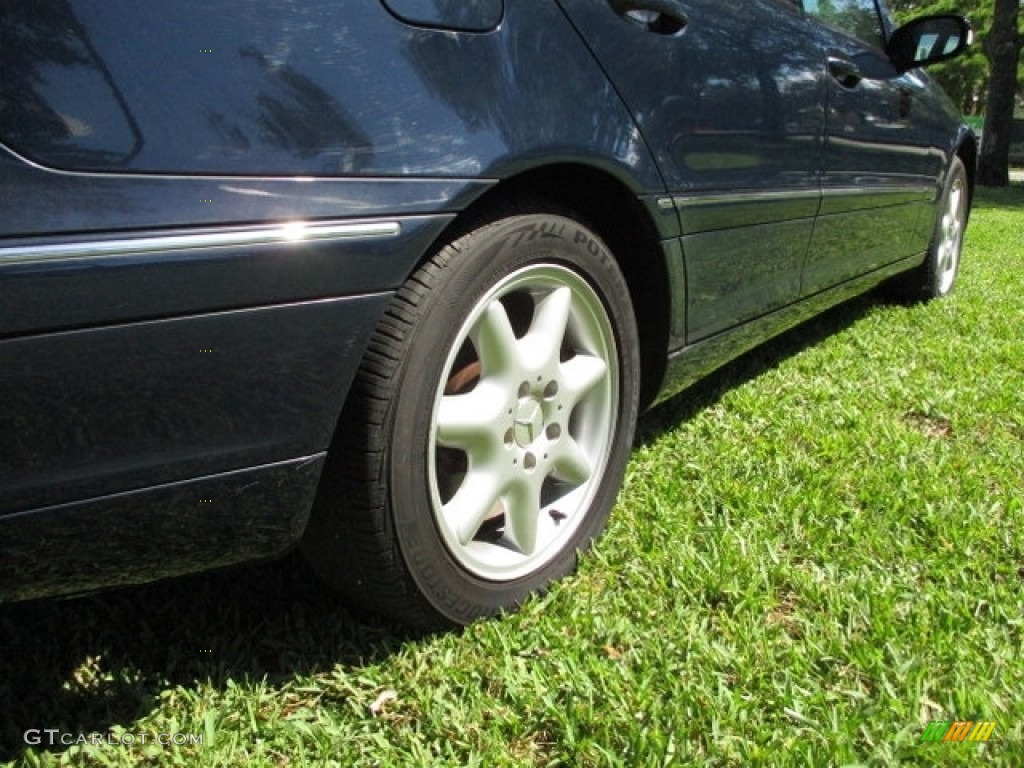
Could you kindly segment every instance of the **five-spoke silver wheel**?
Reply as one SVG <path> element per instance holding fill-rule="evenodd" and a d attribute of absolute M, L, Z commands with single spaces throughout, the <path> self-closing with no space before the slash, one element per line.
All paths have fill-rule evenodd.
<path fill-rule="evenodd" d="M 591 284 L 571 269 L 551 263 L 523 267 L 495 284 L 471 309 L 447 356 L 442 379 L 435 389 L 430 432 L 428 471 L 433 514 L 447 548 L 460 565 L 477 576 L 492 580 L 514 579 L 538 569 L 561 552 L 588 510 L 606 465 L 618 409 L 619 373 L 614 329 L 605 308 Z"/>

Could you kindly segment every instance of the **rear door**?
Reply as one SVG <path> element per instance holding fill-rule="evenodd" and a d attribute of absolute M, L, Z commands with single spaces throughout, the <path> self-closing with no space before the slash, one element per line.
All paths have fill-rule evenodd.
<path fill-rule="evenodd" d="M 633 114 L 658 163 L 678 211 L 682 228 L 687 287 L 687 341 L 693 342 L 796 300 L 800 293 L 800 276 L 820 199 L 819 178 L 824 131 L 825 75 L 819 41 L 794 0 L 746 0 L 740 3 L 723 3 L 719 0 L 560 0 L 561 5 L 591 48 Z"/>
<path fill-rule="evenodd" d="M 931 223 L 930 213 L 945 155 L 930 124 L 935 111 L 925 77 L 919 73 L 898 74 L 885 52 L 886 24 L 875 0 L 803 0 L 810 26 L 819 40 L 828 74 L 828 100 L 822 207 L 805 269 L 804 294 L 811 294 L 925 250 Z"/>

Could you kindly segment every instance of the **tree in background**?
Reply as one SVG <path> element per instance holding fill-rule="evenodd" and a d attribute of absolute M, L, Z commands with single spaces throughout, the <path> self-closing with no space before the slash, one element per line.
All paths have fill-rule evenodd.
<path fill-rule="evenodd" d="M 1024 39 L 1018 30 L 1019 0 L 995 0 L 994 16 L 991 31 L 984 37 L 983 48 L 991 65 L 981 154 L 979 159 L 978 176 L 979 183 L 990 186 L 1007 186 L 1009 182 L 1009 154 L 1017 86 L 1019 58 Z"/>

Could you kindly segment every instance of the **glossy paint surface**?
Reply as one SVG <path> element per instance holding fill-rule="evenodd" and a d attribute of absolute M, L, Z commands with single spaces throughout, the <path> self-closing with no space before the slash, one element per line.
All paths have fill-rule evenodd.
<path fill-rule="evenodd" d="M 432 28 L 459 31 L 482 32 L 492 30 L 501 22 L 504 4 L 502 0 L 436 0 L 427 4 L 421 0 L 381 0 L 384 5 L 399 19 L 408 23 Z"/>
<path fill-rule="evenodd" d="M 637 21 L 632 4 L 559 0 L 628 104 L 657 160 L 679 213 L 686 272 L 686 343 L 694 343 L 903 258 L 919 257 L 926 247 L 942 173 L 953 147 L 958 118 L 920 70 L 900 75 L 883 51 L 801 12 L 797 4 L 775 0 L 756 0 L 738 7 L 700 0 L 660 3 L 655 10 L 686 22 L 678 29 Z M 831 64 L 835 61 L 850 62 L 858 77 L 852 82 Z"/>
<path fill-rule="evenodd" d="M 686 26 L 676 34 L 658 34 L 617 12 L 615 3 L 586 0 L 560 0 L 629 106 L 664 175 L 666 186 L 674 194 L 736 190 L 816 189 L 825 124 L 825 75 L 812 28 L 792 4 L 758 0 L 736 5 L 707 0 L 674 3 L 686 19 Z M 795 215 L 814 216 L 817 202 L 807 199 Z M 685 231 L 699 231 L 696 223 L 686 226 L 690 211 L 682 210 Z"/>
<path fill-rule="evenodd" d="M 681 349 L 670 356 L 663 389 L 657 401 L 662 401 L 690 386 L 719 367 L 761 344 L 767 339 L 791 329 L 826 310 L 877 286 L 887 279 L 917 265 L 920 260 L 913 258 L 900 261 L 819 292 L 801 301 L 786 306 L 739 326 L 730 332 L 718 334 Z"/>
<path fill-rule="evenodd" d="M 503 23 L 491 32 L 462 34 L 405 24 L 376 2 L 365 0 L 319 0 L 268 4 L 262 0 L 245 0 L 227 5 L 190 0 L 145 5 L 128 0 L 71 0 L 52 4 L 7 4 L 3 11 L 0 62 L 6 86 L 20 97 L 0 108 L 0 135 L 14 150 L 46 166 L 65 169 L 159 173 L 360 176 L 492 177 L 502 175 L 530 152 L 562 153 L 626 167 L 650 192 L 660 189 L 659 176 L 616 94 L 553 3 L 509 4 Z"/>
<path fill-rule="evenodd" d="M 803 275 L 803 295 L 809 295 L 902 258 L 920 253 L 931 229 L 932 210 L 949 147 L 952 125 L 956 119 L 927 88 L 924 76 L 918 71 L 901 75 L 880 49 L 824 26 L 816 25 L 817 41 L 831 61 L 852 64 L 859 77 L 847 81 L 837 75 L 828 77 L 828 127 L 822 173 L 822 205 Z"/>
<path fill-rule="evenodd" d="M 388 293 L 126 324 L 10 339 L 0 342 L 0 515 L 308 455 L 327 449 L 365 338 L 380 316 Z"/>
<path fill-rule="evenodd" d="M 323 455 L 306 458 L 81 502 L 0 518 L 4 556 L 0 560 L 0 601 L 93 591 L 104 587 L 128 585 L 279 555 L 298 540 L 304 530 L 316 483 L 323 465 Z"/>
<path fill-rule="evenodd" d="M 677 34 L 658 34 L 617 12 L 611 3 L 562 0 L 562 4 L 580 29 L 630 107 L 663 172 L 668 191 L 674 195 L 682 227 L 690 296 L 687 302 L 688 342 L 703 338 L 795 300 L 801 292 L 800 273 L 820 199 L 819 179 L 825 131 L 825 78 L 821 52 L 811 28 L 793 5 L 761 0 L 736 6 L 708 0 L 678 3 L 687 25 Z"/>
<path fill-rule="evenodd" d="M 62 172 L 41 168 L 0 147 L 0 245 L 29 242 L 33 237 L 63 236 L 72 238 L 93 232 L 102 237 L 113 233 L 181 227 L 210 227 L 241 224 L 356 217 L 396 216 L 458 210 L 493 186 L 493 180 L 392 178 L 381 179 L 248 176 L 204 176 Z"/>

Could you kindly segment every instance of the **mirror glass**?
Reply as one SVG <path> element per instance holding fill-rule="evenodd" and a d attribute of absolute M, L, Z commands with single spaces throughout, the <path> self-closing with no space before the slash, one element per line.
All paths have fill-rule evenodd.
<path fill-rule="evenodd" d="M 963 41 L 963 30 L 962 25 L 951 19 L 931 19 L 922 23 L 917 30 L 917 45 L 913 57 L 916 62 L 928 61 L 938 57 L 948 56 L 957 52 Z"/>
<path fill-rule="evenodd" d="M 894 32 L 890 38 L 887 49 L 891 59 L 897 68 L 901 72 L 952 58 L 962 53 L 971 42 L 971 27 L 964 17 L 950 14 L 943 14 L 915 19 Z"/>

